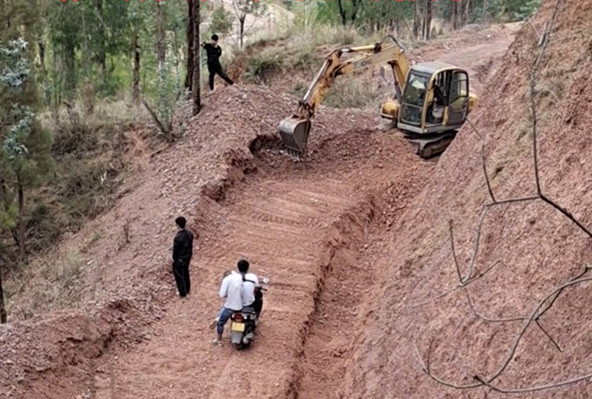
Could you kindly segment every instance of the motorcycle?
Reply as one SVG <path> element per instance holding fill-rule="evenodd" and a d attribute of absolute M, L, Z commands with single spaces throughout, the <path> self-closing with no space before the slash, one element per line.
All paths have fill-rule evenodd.
<path fill-rule="evenodd" d="M 230 328 L 231 342 L 237 350 L 245 349 L 249 347 L 253 341 L 257 325 L 260 317 L 257 313 L 254 308 L 249 306 L 250 307 L 245 307 L 239 312 L 233 312 L 230 318 Z M 268 291 L 265 287 L 269 282 L 269 278 L 263 278 L 263 285 L 256 286 L 256 297 L 262 301 L 263 291 Z"/>

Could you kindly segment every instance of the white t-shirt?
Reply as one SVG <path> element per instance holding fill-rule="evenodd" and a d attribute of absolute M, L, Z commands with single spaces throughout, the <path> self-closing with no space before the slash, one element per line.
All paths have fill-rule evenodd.
<path fill-rule="evenodd" d="M 243 283 L 241 274 L 236 273 L 232 273 L 223 279 L 219 293 L 220 298 L 226 298 L 224 305 L 224 307 L 236 311 L 241 311 L 243 306 L 242 301 L 242 287 Z"/>
<path fill-rule="evenodd" d="M 245 273 L 245 279 L 250 281 L 243 282 L 243 286 L 242 299 L 243 306 L 247 306 L 252 304 L 255 300 L 255 296 L 254 292 L 255 290 L 255 286 L 259 284 L 257 276 L 253 273 Z M 251 283 L 252 280 L 255 284 Z M 240 273 L 236 273 L 239 275 L 240 277 Z M 242 282 L 242 276 L 241 279 Z"/>

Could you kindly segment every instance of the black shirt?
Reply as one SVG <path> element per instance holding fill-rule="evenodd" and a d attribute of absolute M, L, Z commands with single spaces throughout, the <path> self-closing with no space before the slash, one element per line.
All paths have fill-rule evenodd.
<path fill-rule="evenodd" d="M 173 252 L 173 260 L 177 261 L 181 260 L 189 262 L 192 256 L 193 234 L 189 230 L 183 229 L 176 234 L 174 239 Z"/>
<path fill-rule="evenodd" d="M 219 63 L 219 58 L 221 55 L 222 51 L 220 46 L 218 46 L 214 47 L 211 43 L 207 43 L 203 46 L 206 51 L 208 63 L 212 64 L 213 63 Z"/>

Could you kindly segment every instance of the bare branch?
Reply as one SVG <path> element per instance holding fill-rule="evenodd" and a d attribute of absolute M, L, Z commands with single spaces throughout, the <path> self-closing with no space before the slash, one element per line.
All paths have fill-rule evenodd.
<path fill-rule="evenodd" d="M 413 345 L 414 343 L 414 349 L 419 361 L 422 366 L 422 371 L 432 379 L 437 382 L 441 384 L 452 388 L 459 389 L 468 389 L 477 388 L 484 385 L 483 383 L 479 383 L 467 384 L 464 385 L 452 383 L 444 380 L 434 375 L 424 361 L 419 351 L 416 341 L 414 340 Z M 430 353 L 431 351 L 431 342 L 430 344 Z M 428 354 L 428 360 L 430 355 Z"/>
<path fill-rule="evenodd" d="M 592 238 L 592 231 L 587 228 L 580 222 L 569 212 L 564 208 L 560 206 L 551 200 L 543 194 L 541 194 L 540 197 L 542 200 L 561 212 L 563 214 L 575 224 L 590 237 Z"/>
<path fill-rule="evenodd" d="M 153 110 L 147 103 L 147 102 L 143 100 L 142 102 L 145 107 L 148 111 L 162 133 L 168 136 L 169 132 L 170 134 L 170 129 L 164 126 L 156 114 Z"/>
<path fill-rule="evenodd" d="M 538 319 L 536 319 L 535 322 L 540 329 L 549 339 L 558 350 L 559 352 L 563 352 L 559 345 L 557 343 L 545 329 L 543 328 Z"/>
<path fill-rule="evenodd" d="M 548 38 L 553 26 L 559 7 L 560 1 L 557 1 L 551 20 L 541 38 L 542 43 L 542 47 L 536 59 L 531 72 L 530 81 L 530 97 L 531 111 L 533 120 L 533 124 L 532 128 L 533 132 L 533 157 L 535 173 L 535 178 L 537 190 L 537 194 L 541 197 L 541 192 L 538 163 L 537 134 L 537 116 L 535 99 L 536 89 L 536 77 L 540 63 L 549 41 Z"/>
<path fill-rule="evenodd" d="M 554 289 L 552 293 L 546 296 L 543 300 L 539 302 L 522 328 L 510 350 L 504 362 L 497 372 L 492 375 L 488 380 L 490 382 L 494 380 L 502 374 L 505 370 L 513 358 L 516 352 L 518 346 L 531 323 L 538 317 L 540 309 L 548 299 L 550 299 L 555 293 L 559 292 L 568 287 L 590 281 L 592 281 L 592 276 L 587 278 L 582 278 L 575 280 L 571 280 Z"/>
<path fill-rule="evenodd" d="M 484 146 L 484 141 L 481 148 L 482 161 L 482 165 L 483 171 L 485 177 L 486 183 L 491 200 L 495 203 L 496 201 L 495 197 L 492 190 L 486 166 L 486 162 Z"/>
<path fill-rule="evenodd" d="M 472 311 L 476 316 L 486 322 L 492 323 L 496 323 L 511 322 L 527 320 L 529 318 L 525 317 L 500 318 L 495 319 L 484 316 L 479 312 L 476 310 L 468 292 L 465 292 L 467 299 L 467 300 Z"/>
<path fill-rule="evenodd" d="M 476 310 L 468 292 L 469 291 L 465 292 L 470 308 L 477 317 L 486 322 L 491 323 L 499 323 L 520 321 L 527 320 L 527 317 L 500 318 L 495 319 L 484 316 Z M 559 346 L 556 342 L 547 332 L 542 326 L 537 318 L 535 321 L 537 325 L 559 351 L 562 352 L 561 348 Z"/>
<path fill-rule="evenodd" d="M 459 280 L 462 283 L 463 278 L 460 270 L 454 244 L 453 225 L 453 224 L 452 220 L 449 220 L 449 229 L 451 248 L 456 269 Z"/>
<path fill-rule="evenodd" d="M 485 204 L 484 206 L 486 207 L 490 207 L 496 205 L 508 204 L 510 203 L 523 202 L 536 200 L 540 198 L 539 196 L 530 196 L 528 197 L 516 198 L 512 198 L 495 202 Z"/>
<path fill-rule="evenodd" d="M 501 262 L 498 260 L 482 272 L 476 276 L 470 279 L 465 283 L 460 283 L 456 286 L 449 289 L 440 294 L 435 297 L 428 299 L 418 303 L 412 304 L 407 307 L 411 308 L 415 308 L 423 306 L 431 303 L 454 292 L 459 289 L 463 288 L 476 281 L 483 277 L 497 265 Z"/>
<path fill-rule="evenodd" d="M 496 202 L 490 183 L 486 166 L 486 161 L 484 148 L 485 146 L 485 141 L 483 137 L 481 135 L 478 130 L 471 121 L 467 118 L 466 121 L 471 127 L 475 133 L 481 140 L 482 144 L 481 148 L 482 164 L 483 171 L 486 182 L 486 183 L 491 200 L 495 203 Z"/>
<path fill-rule="evenodd" d="M 582 376 L 560 382 L 526 388 L 506 389 L 498 387 L 490 383 L 485 381 L 481 378 L 477 376 L 475 378 L 484 385 L 488 387 L 497 392 L 507 394 L 525 393 L 558 388 L 563 386 L 572 384 L 587 380 L 592 378 L 592 374 L 588 374 Z"/>
<path fill-rule="evenodd" d="M 444 380 L 434 375 L 429 369 L 425 368 L 425 364 L 419 355 L 419 351 L 416 346 L 416 352 L 420 357 L 420 361 L 423 367 L 423 371 L 431 378 L 441 384 L 458 389 L 469 389 L 478 387 L 484 385 L 494 389 L 490 383 L 501 375 L 509 365 L 515 354 L 519 344 L 532 322 L 536 322 L 537 316 L 540 316 L 540 308 L 544 305 L 546 301 L 553 297 L 557 293 L 568 287 L 587 282 L 592 281 L 592 277 L 587 277 L 568 281 L 555 289 L 541 300 L 537 304 L 526 321 L 515 340 L 508 353 L 505 360 L 499 368 L 490 378 L 486 379 L 479 377 L 474 377 L 480 383 L 468 384 L 458 384 Z M 565 385 L 586 379 L 581 377 L 558 384 Z M 535 387 L 535 390 L 549 389 L 556 385 L 545 385 L 547 386 Z"/>

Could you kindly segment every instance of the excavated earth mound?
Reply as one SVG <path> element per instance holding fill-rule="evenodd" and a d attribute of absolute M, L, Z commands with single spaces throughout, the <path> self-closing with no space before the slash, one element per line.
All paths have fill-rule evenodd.
<path fill-rule="evenodd" d="M 564 289 L 554 302 L 543 303 L 544 314 L 534 313 L 536 306 L 559 286 L 580 275 L 592 262 L 592 166 L 589 156 L 592 152 L 592 77 L 592 0 L 545 1 L 531 23 L 523 25 L 494 75 L 489 80 L 472 120 L 479 134 L 466 125 L 439 162 L 425 189 L 393 230 L 389 252 L 376 266 L 384 283 L 374 294 L 374 305 L 369 307 L 367 333 L 351 358 L 341 390 L 332 397 L 365 398 L 502 398 L 508 395 L 482 385 L 478 378 L 499 390 L 514 391 L 513 398 L 589 398 L 592 394 L 589 379 L 550 389 L 531 390 L 592 374 L 592 311 L 588 305 L 592 299 L 591 283 L 581 283 Z M 572 213 L 584 229 L 542 199 L 489 206 L 477 236 L 483 205 L 492 202 L 483 173 L 482 150 L 495 201 L 537 196 L 533 155 L 533 125 L 529 76 L 546 39 L 546 46 L 539 65 L 534 88 L 540 186 L 544 196 Z M 452 226 L 459 271 L 452 252 L 449 222 Z M 551 23 L 556 6 L 557 14 L 549 35 L 539 37 Z M 471 263 L 477 241 L 479 246 Z M 422 369 L 429 369 L 432 379 Z"/>

